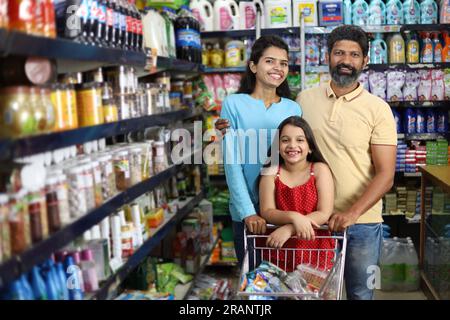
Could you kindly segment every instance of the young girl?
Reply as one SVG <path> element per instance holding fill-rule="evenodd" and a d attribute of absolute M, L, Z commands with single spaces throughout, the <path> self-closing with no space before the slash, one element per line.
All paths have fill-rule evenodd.
<path fill-rule="evenodd" d="M 333 251 L 335 244 L 334 239 L 322 238 L 316 239 L 315 236 L 331 236 L 328 231 L 315 231 L 314 229 L 327 222 L 332 213 L 334 200 L 334 185 L 331 172 L 322 155 L 318 149 L 311 129 L 305 120 L 297 116 L 290 116 L 279 125 L 279 166 L 274 166 L 269 164 L 263 169 L 259 185 L 260 203 L 260 215 L 269 223 L 280 226 L 268 236 L 266 245 L 275 248 L 292 248 L 315 249 L 311 251 L 305 250 L 272 250 L 269 258 L 267 254 L 262 257 L 267 260 L 274 261 L 282 268 L 291 271 L 300 263 L 312 265 L 327 270 L 332 267 Z M 318 255 L 318 249 L 330 249 L 321 251 Z M 295 235 L 298 239 L 289 239 Z"/>

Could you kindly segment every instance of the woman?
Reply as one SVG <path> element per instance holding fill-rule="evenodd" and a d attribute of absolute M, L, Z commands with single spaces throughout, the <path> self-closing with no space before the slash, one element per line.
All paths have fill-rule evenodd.
<path fill-rule="evenodd" d="M 258 195 L 255 188 L 255 183 L 260 173 L 261 166 L 266 160 L 267 150 L 270 145 L 277 127 L 285 118 L 295 115 L 300 116 L 302 112 L 300 106 L 290 99 L 290 90 L 286 79 L 288 74 L 288 47 L 282 39 L 276 36 L 262 36 L 254 43 L 245 74 L 238 92 L 227 97 L 223 102 L 220 118 L 229 120 L 230 130 L 224 138 L 223 150 L 224 156 L 224 166 L 227 183 L 231 195 L 230 204 L 230 212 L 232 217 L 235 247 L 238 260 L 241 265 L 244 255 L 244 222 L 251 233 L 260 234 L 265 233 L 266 221 L 258 215 Z M 267 132 L 272 128 L 274 132 Z"/>

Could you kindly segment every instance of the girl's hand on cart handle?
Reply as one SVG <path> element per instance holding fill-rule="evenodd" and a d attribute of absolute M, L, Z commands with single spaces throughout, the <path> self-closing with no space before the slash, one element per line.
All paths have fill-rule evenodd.
<path fill-rule="evenodd" d="M 227 131 L 228 128 L 230 127 L 229 120 L 220 118 L 215 123 L 215 129 L 221 131 L 223 135 L 225 135 Z"/>
<path fill-rule="evenodd" d="M 315 238 L 315 234 L 314 227 L 319 228 L 320 228 L 320 226 L 308 217 L 301 214 L 296 214 L 292 222 L 296 231 L 296 233 L 297 237 L 306 240 L 314 240 Z"/>
<path fill-rule="evenodd" d="M 294 232 L 295 234 L 295 230 L 292 224 L 288 224 L 280 227 L 273 231 L 268 237 L 266 243 L 267 246 L 275 248 L 282 248 L 286 241 L 291 237 Z"/>
<path fill-rule="evenodd" d="M 245 223 L 247 228 L 250 232 L 250 233 L 257 234 L 265 234 L 266 230 L 266 220 L 259 216 L 255 214 L 247 217 L 244 220 Z"/>

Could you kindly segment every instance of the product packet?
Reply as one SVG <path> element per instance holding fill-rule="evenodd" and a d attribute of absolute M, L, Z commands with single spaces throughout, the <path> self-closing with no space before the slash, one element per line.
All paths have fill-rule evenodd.
<path fill-rule="evenodd" d="M 444 83 L 445 87 L 444 92 L 445 100 L 450 100 L 450 68 L 446 69 L 444 69 Z"/>
<path fill-rule="evenodd" d="M 405 84 L 403 88 L 403 93 L 404 101 L 417 101 L 418 99 L 418 89 L 420 82 L 420 76 L 418 72 L 414 71 L 410 72 L 407 72 L 405 76 Z"/>
<path fill-rule="evenodd" d="M 370 72 L 369 75 L 369 80 L 370 92 L 384 100 L 386 100 L 386 88 L 387 84 L 386 80 L 386 76 L 384 72 Z"/>
<path fill-rule="evenodd" d="M 431 100 L 436 101 L 440 101 L 444 100 L 445 92 L 444 71 L 439 69 L 435 69 L 437 70 L 432 70 L 432 81 L 431 96 Z"/>
<path fill-rule="evenodd" d="M 432 75 L 431 70 L 419 70 L 420 79 L 420 83 L 418 89 L 418 97 L 419 101 L 430 101 L 431 99 L 432 89 Z"/>
<path fill-rule="evenodd" d="M 301 274 L 302 278 L 306 280 L 308 288 L 314 292 L 315 292 L 319 291 L 323 284 L 328 274 L 324 271 L 315 268 L 309 265 L 307 265 L 301 264 L 297 266 L 297 270 L 301 272 Z"/>
<path fill-rule="evenodd" d="M 389 84 L 387 87 L 387 100 L 390 101 L 403 101 L 403 96 L 402 89 L 404 85 L 405 81 L 405 73 L 401 71 L 388 71 L 387 74 L 387 83 Z"/>

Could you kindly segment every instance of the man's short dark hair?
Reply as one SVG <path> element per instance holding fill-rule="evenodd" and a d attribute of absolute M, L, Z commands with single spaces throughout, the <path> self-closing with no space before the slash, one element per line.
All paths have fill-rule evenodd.
<path fill-rule="evenodd" d="M 336 28 L 330 33 L 327 39 L 328 52 L 330 55 L 335 43 L 342 40 L 346 40 L 353 41 L 359 44 L 362 50 L 364 58 L 368 55 L 368 38 L 366 34 L 363 29 L 357 26 L 351 25 L 344 25 Z"/>

